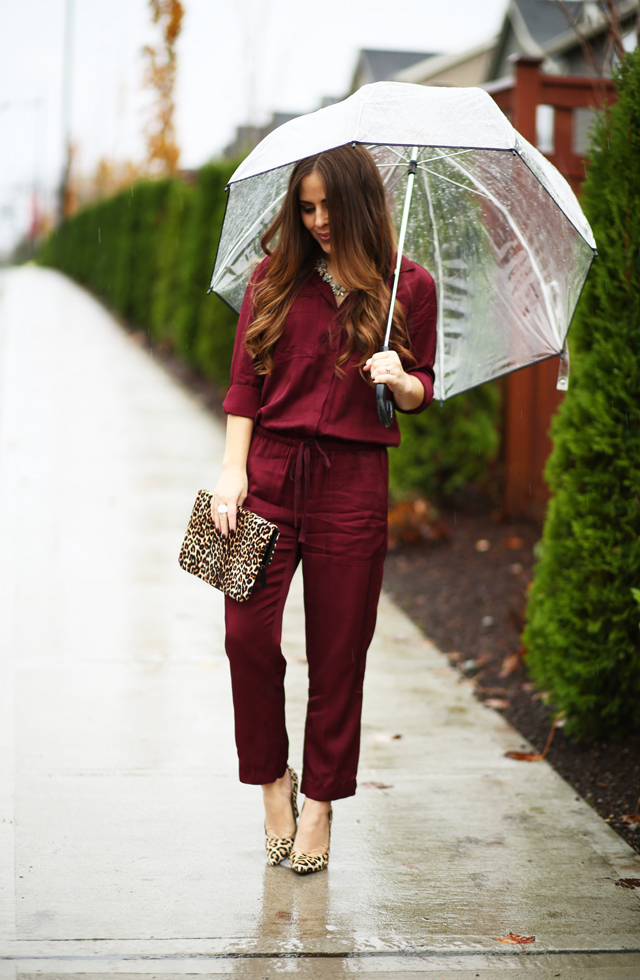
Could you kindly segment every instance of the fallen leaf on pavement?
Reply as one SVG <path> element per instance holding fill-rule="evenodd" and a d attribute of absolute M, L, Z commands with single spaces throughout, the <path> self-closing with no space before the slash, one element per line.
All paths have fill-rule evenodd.
<path fill-rule="evenodd" d="M 518 670 L 521 660 L 520 652 L 514 652 L 516 653 L 507 654 L 503 661 L 500 673 L 500 678 L 506 678 Z"/>
<path fill-rule="evenodd" d="M 636 878 L 625 878 L 616 880 L 615 885 L 624 888 L 629 889 L 633 889 L 640 888 L 640 879 Z"/>
<path fill-rule="evenodd" d="M 503 944 L 514 945 L 522 945 L 531 943 L 535 941 L 535 936 L 525 937 L 510 932 L 507 936 L 498 938 L 499 937 L 491 937 L 495 941 Z"/>
<path fill-rule="evenodd" d="M 541 761 L 546 757 L 552 742 L 555 731 L 566 712 L 562 711 L 556 717 L 553 723 L 544 749 L 542 753 L 530 753 L 515 751 L 509 751 L 505 753 L 505 757 L 519 761 Z"/>
<path fill-rule="evenodd" d="M 629 814 L 623 815 L 621 819 L 624 824 L 628 825 L 632 825 L 640 822 L 640 797 L 636 806 L 635 812 L 633 814 Z"/>
<path fill-rule="evenodd" d="M 392 784 L 385 784 L 380 782 L 372 781 L 368 781 L 370 782 L 365 782 L 359 785 L 365 788 L 374 788 L 382 790 L 393 788 Z"/>

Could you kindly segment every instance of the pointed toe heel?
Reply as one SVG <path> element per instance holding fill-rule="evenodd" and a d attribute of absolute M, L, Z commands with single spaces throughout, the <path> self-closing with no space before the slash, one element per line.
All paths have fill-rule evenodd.
<path fill-rule="evenodd" d="M 331 832 L 333 813 L 331 806 L 328 813 L 329 825 L 329 844 L 326 851 L 320 855 L 308 855 L 301 852 L 297 852 L 292 849 L 289 856 L 290 860 L 290 866 L 295 873 L 299 875 L 304 875 L 324 870 L 328 865 L 329 861 Z"/>
<path fill-rule="evenodd" d="M 272 836 L 267 833 L 265 823 L 265 847 L 267 854 L 269 866 L 277 866 L 291 854 L 293 848 L 295 837 L 295 830 L 293 835 L 288 837 L 282 837 Z M 298 777 L 294 770 L 289 766 L 287 766 L 291 781 L 291 805 L 295 823 L 297 824 L 299 814 L 297 805 L 298 785 Z"/>

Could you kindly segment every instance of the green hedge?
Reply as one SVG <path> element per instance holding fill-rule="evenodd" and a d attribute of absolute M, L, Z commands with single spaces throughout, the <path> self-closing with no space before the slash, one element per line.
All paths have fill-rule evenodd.
<path fill-rule="evenodd" d="M 139 182 L 124 192 L 86 207 L 54 231 L 39 253 L 38 262 L 61 270 L 105 300 L 109 306 L 138 328 L 146 330 L 154 341 L 177 352 L 222 388 L 227 385 L 237 317 L 217 296 L 207 292 L 226 202 L 224 188 L 237 164 L 226 162 L 203 166 L 193 183 L 172 179 Z"/>
<path fill-rule="evenodd" d="M 128 321 L 148 332 L 153 341 L 180 355 L 223 389 L 227 386 L 237 317 L 220 299 L 207 291 L 226 203 L 224 188 L 237 164 L 224 162 L 205 165 L 191 184 L 178 179 L 141 182 L 115 196 L 90 205 L 62 224 L 45 243 L 38 257 L 40 263 L 59 269 L 97 294 Z M 395 496 L 416 493 L 442 500 L 469 483 L 483 483 L 498 451 L 499 385 L 482 387 L 417 416 L 400 416 L 402 445 L 390 454 L 391 490 Z"/>
<path fill-rule="evenodd" d="M 567 712 L 569 731 L 584 739 L 614 735 L 640 726 L 640 639 L 638 608 L 633 592 L 640 584 L 640 233 L 640 50 L 626 57 L 616 77 L 617 103 L 596 123 L 583 201 L 600 253 L 590 274 L 571 335 L 573 360 L 571 386 L 552 428 L 554 447 L 546 471 L 553 495 L 544 529 L 541 552 L 527 614 L 528 622 L 524 635 L 529 668 L 535 681 L 550 693 L 555 706 Z"/>

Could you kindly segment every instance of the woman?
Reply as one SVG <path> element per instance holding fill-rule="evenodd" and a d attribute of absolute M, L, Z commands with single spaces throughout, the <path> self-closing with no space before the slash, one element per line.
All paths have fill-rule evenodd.
<path fill-rule="evenodd" d="M 423 268 L 407 260 L 402 262 L 390 352 L 380 352 L 390 299 L 395 241 L 380 174 L 366 148 L 346 145 L 295 164 L 283 206 L 261 241 L 266 257 L 254 272 L 240 312 L 229 389 L 223 405 L 228 417 L 223 471 L 212 498 L 213 519 L 223 536 L 235 530 L 236 506 L 243 505 L 278 525 L 280 534 L 264 589 L 257 588 L 245 604 L 226 598 L 226 649 L 230 661 L 241 781 L 263 786 L 266 844 L 270 864 L 288 857 L 293 870 L 301 874 L 327 867 L 333 801 L 355 794 L 365 658 L 374 630 L 387 543 L 388 445 L 399 445 L 398 422 L 385 430 L 377 418 L 374 384 L 384 381 L 399 411 L 420 412 L 432 401 L 436 302 L 433 279 Z M 309 695 L 305 733 L 302 790 L 307 798 L 297 827 L 297 776 L 289 766 L 284 711 L 285 661 L 280 648 L 282 614 L 291 579 L 300 559 L 303 567 Z"/>

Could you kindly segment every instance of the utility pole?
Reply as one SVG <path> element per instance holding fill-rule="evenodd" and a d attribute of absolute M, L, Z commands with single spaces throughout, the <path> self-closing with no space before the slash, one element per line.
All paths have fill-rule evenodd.
<path fill-rule="evenodd" d="M 58 196 L 58 219 L 61 223 L 66 215 L 66 210 L 71 160 L 71 130 L 72 76 L 73 48 L 73 20 L 74 0 L 65 0 L 63 55 L 62 119 L 63 150 L 64 154 L 63 167 Z"/>

